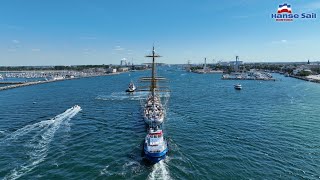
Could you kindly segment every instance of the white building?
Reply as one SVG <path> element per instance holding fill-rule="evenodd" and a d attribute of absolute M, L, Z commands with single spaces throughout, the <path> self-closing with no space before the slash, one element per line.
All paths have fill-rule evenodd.
<path fill-rule="evenodd" d="M 117 71 L 117 69 L 113 68 L 108 68 L 106 72 L 107 73 L 116 73 Z"/>
<path fill-rule="evenodd" d="M 127 67 L 121 67 L 117 69 L 119 70 L 117 71 L 122 72 L 126 72 L 130 69 Z"/>

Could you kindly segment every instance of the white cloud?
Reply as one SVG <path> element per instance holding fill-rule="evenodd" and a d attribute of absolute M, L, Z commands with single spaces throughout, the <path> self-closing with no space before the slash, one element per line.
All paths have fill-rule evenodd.
<path fill-rule="evenodd" d="M 127 54 L 130 55 L 134 54 L 133 53 L 133 50 L 129 50 L 131 49 L 127 50 Z"/>
<path fill-rule="evenodd" d="M 20 41 L 18 40 L 14 40 L 16 39 L 10 41 L 13 43 L 8 46 L 8 51 L 10 52 L 14 52 L 18 50 L 21 46 Z"/>
<path fill-rule="evenodd" d="M 20 30 L 25 29 L 21 26 L 14 25 L 10 24 L 0 24 L 0 26 L 2 26 L 8 29 L 13 30 Z"/>
<path fill-rule="evenodd" d="M 86 48 L 82 50 L 83 52 L 83 54 L 88 55 L 92 55 L 97 51 L 94 49 Z"/>
<path fill-rule="evenodd" d="M 82 36 L 84 37 L 80 37 L 80 39 L 90 40 L 94 40 L 98 38 L 91 36 Z"/>
<path fill-rule="evenodd" d="M 318 11 L 320 10 L 320 2 L 318 1 L 313 1 L 315 2 L 311 2 L 306 4 L 301 7 L 301 11 L 309 13 L 313 12 Z"/>
<path fill-rule="evenodd" d="M 19 40 L 12 40 L 12 43 L 17 44 L 21 43 L 20 42 Z"/>
<path fill-rule="evenodd" d="M 31 51 L 36 52 L 42 51 L 40 49 L 36 48 L 32 49 L 31 50 Z"/>
<path fill-rule="evenodd" d="M 126 50 L 120 46 L 115 46 L 114 50 L 119 51 L 121 51 Z"/>
<path fill-rule="evenodd" d="M 272 44 L 284 44 L 288 43 L 288 41 L 284 39 L 282 40 L 272 41 Z"/>
<path fill-rule="evenodd" d="M 250 17 L 246 15 L 235 15 L 237 16 L 232 16 L 232 18 L 237 19 L 245 19 Z"/>
<path fill-rule="evenodd" d="M 8 51 L 11 52 L 16 52 L 16 49 L 12 48 L 8 48 Z"/>

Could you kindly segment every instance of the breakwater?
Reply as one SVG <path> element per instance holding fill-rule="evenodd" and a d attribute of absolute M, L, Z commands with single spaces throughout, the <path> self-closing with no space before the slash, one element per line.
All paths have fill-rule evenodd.
<path fill-rule="evenodd" d="M 33 85 L 49 83 L 54 82 L 68 80 L 79 79 L 83 78 L 87 78 L 101 76 L 116 75 L 121 73 L 113 73 L 109 74 L 101 75 L 90 76 L 80 77 L 68 78 L 56 79 L 44 81 L 40 81 L 24 82 L 26 83 L 21 82 L 13 83 L 14 82 L 10 83 L 14 85 L 11 85 L 0 87 L 0 91 L 2 90 L 6 90 L 15 88 L 29 86 Z M 5 84 L 9 84 L 7 83 L 2 83 Z"/>
<path fill-rule="evenodd" d="M 289 77 L 291 77 L 302 80 L 316 83 L 320 83 L 320 79 L 314 79 L 307 77 L 309 76 L 304 77 L 306 76 L 303 76 L 289 75 Z"/>
<path fill-rule="evenodd" d="M 0 82 L 0 84 L 24 84 L 26 82 L 12 82 L 2 81 L 4 82 Z"/>

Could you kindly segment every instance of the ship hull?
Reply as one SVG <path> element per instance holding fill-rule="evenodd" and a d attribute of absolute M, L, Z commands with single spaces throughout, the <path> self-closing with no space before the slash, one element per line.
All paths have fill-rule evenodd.
<path fill-rule="evenodd" d="M 135 90 L 128 89 L 125 91 L 131 93 L 135 91 Z"/>
<path fill-rule="evenodd" d="M 146 124 L 147 124 L 151 127 L 154 127 L 162 124 L 164 119 L 164 117 L 162 117 L 158 119 L 150 119 L 144 116 L 144 120 Z"/>
<path fill-rule="evenodd" d="M 148 152 L 145 148 L 144 150 L 145 158 L 149 160 L 150 162 L 155 163 L 156 163 L 166 158 L 166 156 L 168 152 L 168 148 L 167 148 L 163 151 L 158 153 L 154 153 Z"/>

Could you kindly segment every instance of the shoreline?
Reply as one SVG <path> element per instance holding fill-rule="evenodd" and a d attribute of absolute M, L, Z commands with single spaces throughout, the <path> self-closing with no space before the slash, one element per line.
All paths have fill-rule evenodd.
<path fill-rule="evenodd" d="M 42 81 L 35 81 L 23 83 L 17 84 L 6 86 L 0 87 L 0 91 L 12 89 L 22 87 L 34 85 L 49 83 L 54 82 L 69 80 L 73 80 L 77 79 L 88 78 L 104 76 L 107 76 L 118 75 L 122 73 L 126 73 L 124 72 L 116 72 L 118 73 L 113 73 L 101 75 L 86 76 L 82 77 L 68 78 L 54 80 Z"/>

